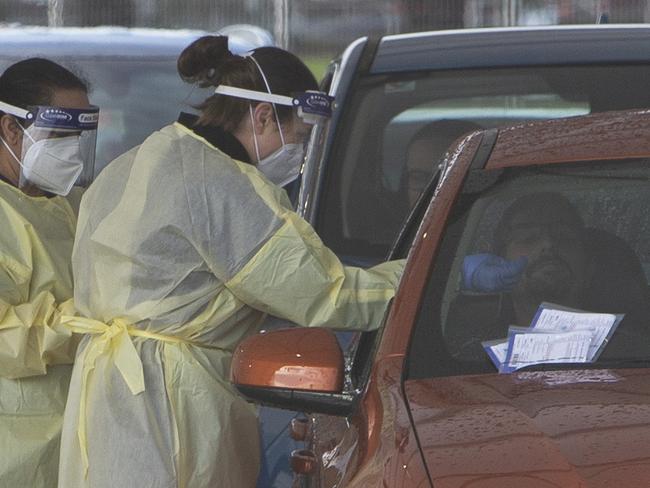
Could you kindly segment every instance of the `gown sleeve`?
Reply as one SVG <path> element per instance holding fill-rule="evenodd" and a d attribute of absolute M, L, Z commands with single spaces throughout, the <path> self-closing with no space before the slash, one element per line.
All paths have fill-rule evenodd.
<path fill-rule="evenodd" d="M 220 172 L 212 177 L 202 179 L 202 190 L 192 187 L 195 196 L 199 191 L 201 198 L 189 198 L 201 202 L 202 206 L 196 205 L 191 214 L 196 215 L 200 212 L 202 218 L 196 218 L 195 232 L 201 242 L 206 243 L 205 255 L 209 266 L 235 296 L 251 307 L 303 326 L 332 328 L 343 330 L 372 330 L 380 327 L 388 304 L 393 296 L 404 266 L 404 261 L 387 262 L 369 269 L 344 266 L 330 249 L 326 247 L 310 225 L 291 209 L 285 193 L 270 182 L 253 166 L 236 163 L 216 165 Z"/>
<path fill-rule="evenodd" d="M 74 313 L 71 303 L 57 304 L 52 293 L 43 290 L 31 300 L 14 306 L 0 298 L 0 376 L 8 378 L 17 378 L 45 374 L 48 365 L 73 363 L 76 341 L 70 330 L 59 323 L 61 314 L 70 315 Z"/>
<path fill-rule="evenodd" d="M 343 330 L 373 330 L 380 326 L 388 304 L 393 296 L 404 266 L 404 260 L 387 262 L 368 269 L 347 266 L 343 266 L 334 253 L 323 244 L 309 224 L 291 211 L 283 215 L 283 225 L 265 241 L 263 245 L 226 285 L 237 297 L 251 306 L 275 316 L 284 318 L 303 326 L 325 327 Z"/>
<path fill-rule="evenodd" d="M 45 374 L 48 365 L 72 363 L 77 343 L 70 330 L 59 323 L 60 314 L 74 314 L 71 300 L 59 304 L 47 283 L 57 279 L 57 272 L 54 267 L 50 269 L 46 263 L 52 263 L 53 256 L 39 243 L 28 237 L 38 231 L 31 226 L 19 221 L 11 211 L 0 211 L 0 219 L 4 228 L 0 241 L 0 377 L 17 378 Z M 40 263 L 38 269 L 34 269 L 34 262 Z M 40 282 L 42 286 L 35 285 L 35 281 Z"/>

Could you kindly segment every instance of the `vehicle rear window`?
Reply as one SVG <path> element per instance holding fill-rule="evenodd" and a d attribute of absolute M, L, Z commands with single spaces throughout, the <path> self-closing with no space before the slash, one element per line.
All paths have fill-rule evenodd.
<path fill-rule="evenodd" d="M 414 201 L 437 169 L 439 160 L 456 138 L 471 131 L 544 119 L 582 115 L 595 112 L 650 106 L 650 94 L 644 80 L 650 79 L 650 67 L 616 65 L 444 71 L 373 76 L 365 80 L 346 106 L 329 159 L 316 226 L 325 243 L 348 262 L 367 263 L 384 259 Z"/>
<path fill-rule="evenodd" d="M 601 367 L 632 367 L 650 362 L 650 343 L 647 330 L 650 266 L 650 195 L 647 190 L 650 177 L 650 160 L 579 164 L 470 172 L 449 220 L 418 317 L 409 357 L 409 375 L 416 378 L 475 373 L 493 373 L 497 371 L 485 352 L 481 342 L 507 338 L 509 326 L 529 327 L 539 305 L 546 302 L 583 311 L 625 315 L 595 365 Z M 467 258 L 480 255 L 496 256 L 511 261 L 522 255 L 528 256 L 522 272 L 511 285 L 500 284 L 496 290 L 479 289 L 467 283 Z"/>

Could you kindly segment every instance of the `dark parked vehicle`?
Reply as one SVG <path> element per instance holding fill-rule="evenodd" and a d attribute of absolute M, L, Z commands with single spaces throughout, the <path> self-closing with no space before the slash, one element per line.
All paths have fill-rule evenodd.
<path fill-rule="evenodd" d="M 292 461 L 302 486 L 315 487 L 533 487 L 646 487 L 650 474 L 650 331 L 648 327 L 650 246 L 650 114 L 647 110 L 598 114 L 474 132 L 454 145 L 441 164 L 441 170 L 421 198 L 391 257 L 409 256 L 404 275 L 382 330 L 363 334 L 352 349 L 347 367 L 334 335 L 329 330 L 296 328 L 268 332 L 243 341 L 233 359 L 233 379 L 242 393 L 258 401 L 319 414 L 293 429 L 307 441 L 307 449 L 295 452 Z M 625 315 L 594 361 L 569 361 L 553 352 L 550 360 L 530 362 L 511 374 L 499 374 L 478 340 L 502 339 L 538 319 L 519 312 L 530 302 L 538 306 L 552 297 L 552 309 L 567 314 L 563 306 L 581 307 L 580 320 Z M 528 267 L 514 289 L 487 293 L 461 287 L 465 257 L 500 250 L 506 254 L 517 250 L 528 257 Z M 553 346 L 572 347 L 574 337 L 561 336 Z M 570 327 L 569 318 L 561 316 L 561 327 Z"/>
<path fill-rule="evenodd" d="M 445 31 L 389 36 L 374 40 L 363 38 L 350 45 L 341 58 L 332 64 L 325 82 L 336 99 L 337 106 L 330 124 L 320 126 L 314 134 L 303 177 L 303 187 L 299 208 L 314 226 L 327 245 L 349 263 L 367 264 L 384 259 L 415 199 L 408 194 L 420 192 L 436 170 L 437 162 L 451 143 L 465 132 L 552 118 L 581 115 L 603 111 L 650 107 L 650 91 L 646 88 L 650 75 L 650 26 L 595 25 Z M 429 139 L 428 152 L 430 156 L 424 165 L 407 163 L 409 146 L 423 134 Z"/>

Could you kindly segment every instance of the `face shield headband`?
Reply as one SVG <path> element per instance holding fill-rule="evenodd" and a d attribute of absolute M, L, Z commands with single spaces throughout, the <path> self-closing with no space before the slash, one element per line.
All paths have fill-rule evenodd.
<path fill-rule="evenodd" d="M 0 110 L 6 113 L 25 120 L 21 157 L 14 156 L 21 168 L 19 187 L 32 184 L 48 192 L 61 195 L 67 194 L 73 185 L 86 186 L 92 182 L 94 175 L 94 163 L 96 143 L 96 133 L 99 116 L 99 108 L 92 106 L 85 108 L 72 108 L 49 106 L 33 106 L 28 111 L 0 101 Z"/>
<path fill-rule="evenodd" d="M 33 126 L 37 128 L 74 132 L 85 131 L 97 131 L 99 116 L 99 108 L 95 106 L 90 106 L 86 108 L 69 108 L 50 106 L 34 106 L 27 110 L 0 101 L 0 111 L 25 120 L 27 129 Z"/>
<path fill-rule="evenodd" d="M 265 102 L 287 106 L 291 106 L 297 109 L 297 115 L 306 123 L 313 125 L 322 119 L 331 117 L 332 109 L 334 98 L 323 92 L 315 91 L 308 91 L 297 93 L 295 97 L 274 94 L 224 85 L 220 85 L 215 89 L 215 93 L 254 101 Z"/>

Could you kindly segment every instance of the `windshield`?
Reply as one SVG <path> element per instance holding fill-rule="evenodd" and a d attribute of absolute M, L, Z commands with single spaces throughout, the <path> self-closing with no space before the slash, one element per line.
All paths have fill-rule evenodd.
<path fill-rule="evenodd" d="M 645 161 L 578 164 L 539 168 L 475 171 L 468 176 L 450 217 L 417 321 L 409 358 L 409 375 L 416 378 L 473 373 L 493 373 L 497 370 L 485 350 L 485 341 L 498 341 L 507 337 L 512 326 L 528 328 L 537 320 L 536 314 L 542 302 L 594 313 L 624 314 L 594 365 L 624 367 L 650 363 L 650 343 L 647 329 L 650 268 L 650 194 L 647 190 L 650 177 L 650 161 Z M 511 283 L 478 283 L 468 259 L 487 256 L 512 262 L 525 257 L 523 268 Z M 480 288 L 494 285 L 495 289 Z M 473 276 L 468 285 L 467 276 Z"/>
<path fill-rule="evenodd" d="M 321 199 L 315 225 L 326 244 L 346 261 L 360 263 L 384 259 L 405 218 L 418 196 L 438 167 L 438 161 L 455 139 L 470 131 L 543 119 L 580 115 L 608 110 L 650 106 L 650 95 L 644 80 L 650 79 L 650 68 L 646 66 L 566 66 L 560 67 L 465 70 L 391 74 L 366 78 L 346 105 L 329 158 Z"/>

